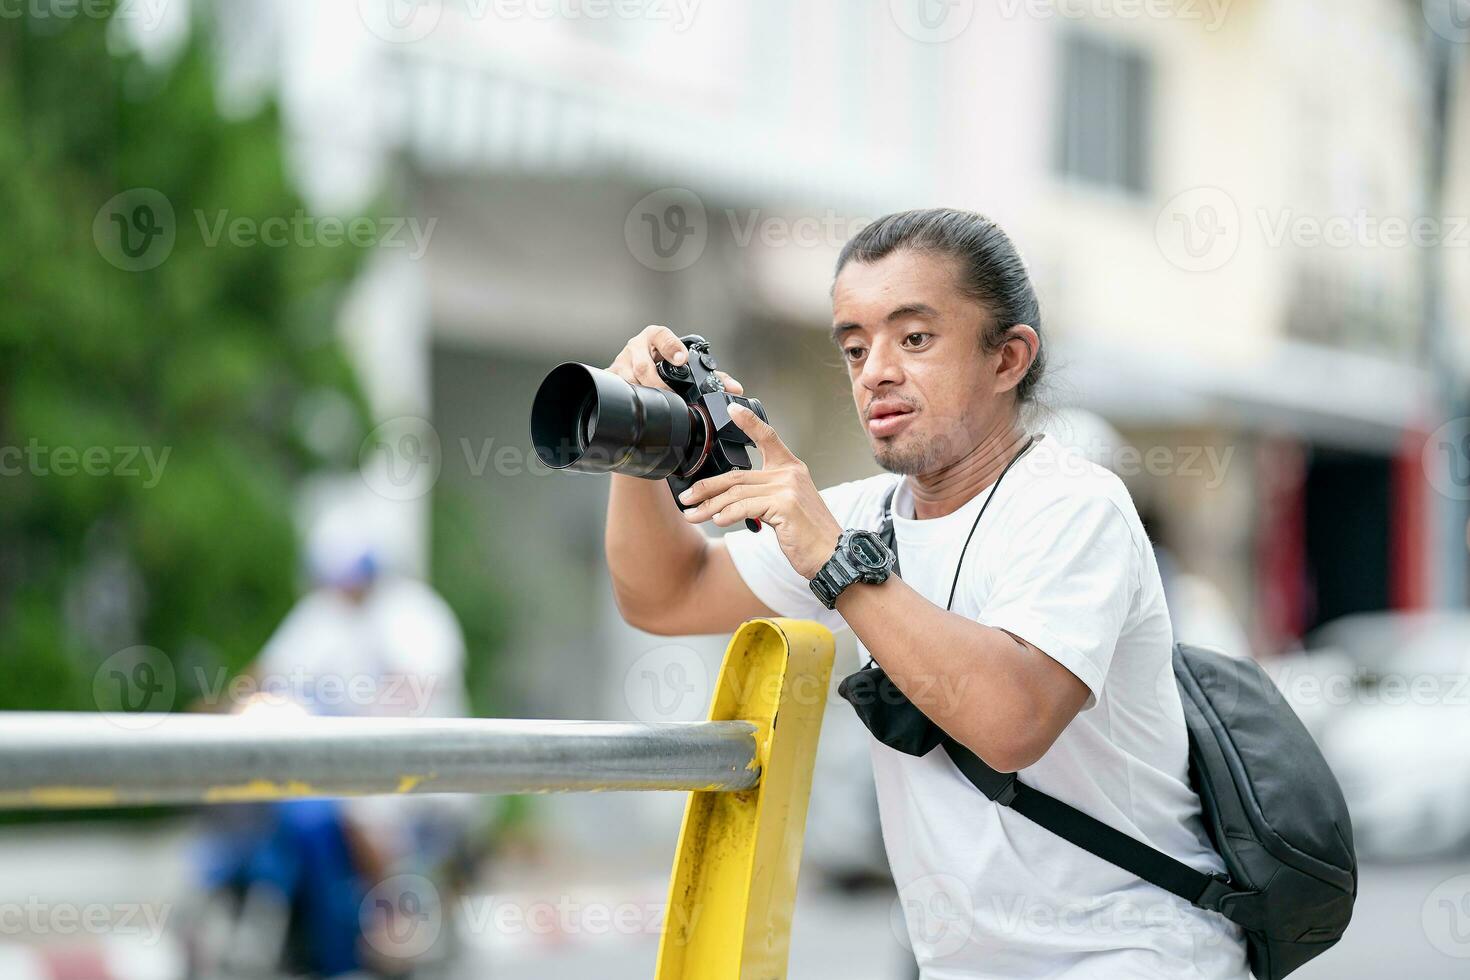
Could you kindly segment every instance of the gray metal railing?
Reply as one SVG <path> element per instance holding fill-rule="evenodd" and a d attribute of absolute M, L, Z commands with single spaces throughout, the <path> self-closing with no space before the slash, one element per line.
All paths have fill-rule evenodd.
<path fill-rule="evenodd" d="M 352 718 L 136 714 L 0 713 L 0 808 L 40 809 L 187 803 L 219 803 L 307 797 L 456 792 L 499 794 L 611 790 L 743 791 L 759 783 L 754 725 L 740 721 L 650 724 L 582 721 L 392 718 Z"/>

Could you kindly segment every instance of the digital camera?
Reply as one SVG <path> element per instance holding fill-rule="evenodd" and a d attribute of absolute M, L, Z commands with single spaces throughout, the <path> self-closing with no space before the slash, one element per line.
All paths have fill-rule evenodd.
<path fill-rule="evenodd" d="M 564 362 L 552 370 L 542 382 L 533 401 L 531 422 L 532 440 L 538 457 L 550 468 L 596 473 L 612 472 L 647 479 L 666 479 L 681 510 L 677 495 L 698 481 L 737 469 L 752 468 L 748 447 L 754 443 L 729 417 L 729 405 L 739 402 L 765 421 L 766 415 L 758 399 L 728 393 L 715 371 L 717 366 L 707 341 L 696 334 L 681 338 L 689 352 L 685 365 L 662 361 L 656 369 L 670 391 L 629 383 L 611 372 L 575 362 Z M 759 521 L 746 520 L 747 527 L 758 531 Z"/>

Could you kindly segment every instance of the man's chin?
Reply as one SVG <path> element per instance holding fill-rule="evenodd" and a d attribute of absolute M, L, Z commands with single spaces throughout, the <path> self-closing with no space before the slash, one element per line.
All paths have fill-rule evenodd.
<path fill-rule="evenodd" d="M 889 472 L 902 475 L 922 475 L 942 468 L 955 458 L 944 437 L 923 439 L 906 433 L 908 439 L 901 436 L 872 440 L 872 450 L 877 464 Z"/>
<path fill-rule="evenodd" d="M 888 440 L 877 440 L 873 446 L 874 459 L 880 467 L 889 472 L 902 475 L 920 475 L 932 467 L 932 461 L 929 453 L 924 452 L 922 446 L 885 444 Z"/>

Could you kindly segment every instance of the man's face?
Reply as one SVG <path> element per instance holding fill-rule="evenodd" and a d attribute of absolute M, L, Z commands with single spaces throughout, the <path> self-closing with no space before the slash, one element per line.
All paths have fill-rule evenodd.
<path fill-rule="evenodd" d="M 959 289 L 959 261 L 952 257 L 901 249 L 873 263 L 848 262 L 833 286 L 834 337 L 848 366 L 855 405 L 880 466 L 894 473 L 919 475 L 932 472 L 965 457 L 1012 407 L 1011 384 L 998 385 L 1001 353 L 985 354 L 980 337 L 988 318 L 983 308 Z"/>

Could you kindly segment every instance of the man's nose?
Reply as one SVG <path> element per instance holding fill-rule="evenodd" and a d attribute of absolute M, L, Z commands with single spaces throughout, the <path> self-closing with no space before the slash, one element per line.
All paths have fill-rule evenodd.
<path fill-rule="evenodd" d="M 861 383 L 871 390 L 875 389 L 884 384 L 894 384 L 901 383 L 903 379 L 902 368 L 898 352 L 875 347 L 865 359 L 860 377 Z"/>

